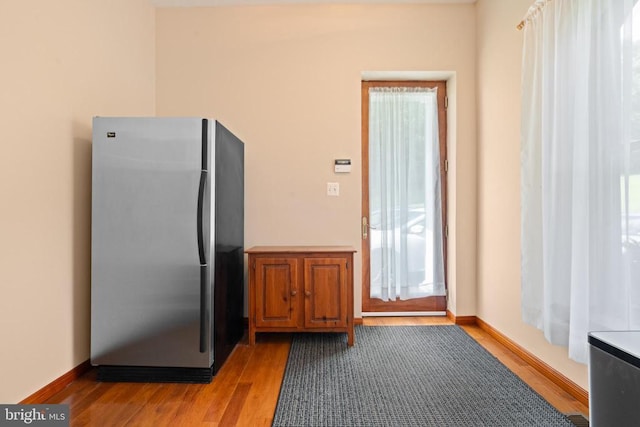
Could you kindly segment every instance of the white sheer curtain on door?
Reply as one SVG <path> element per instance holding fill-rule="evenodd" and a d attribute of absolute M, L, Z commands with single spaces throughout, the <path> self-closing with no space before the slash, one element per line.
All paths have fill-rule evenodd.
<path fill-rule="evenodd" d="M 398 87 L 376 87 L 369 89 L 369 169 L 370 241 L 370 281 L 371 297 L 388 301 L 444 295 L 444 275 L 441 196 L 439 158 L 437 93 L 435 89 Z"/>
<path fill-rule="evenodd" d="M 640 327 L 640 175 L 638 142 L 640 138 L 640 53 L 638 42 L 632 39 L 632 11 L 635 0 L 538 0 L 525 21 L 522 84 L 522 173 L 521 177 L 522 241 L 522 312 L 524 321 L 542 329 L 550 343 L 568 346 L 570 358 L 584 363 L 587 359 L 587 333 L 594 330 L 625 330 Z"/>

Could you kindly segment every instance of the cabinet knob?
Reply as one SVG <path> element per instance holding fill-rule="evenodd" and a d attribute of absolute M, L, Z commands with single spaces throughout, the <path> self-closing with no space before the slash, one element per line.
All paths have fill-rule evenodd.
<path fill-rule="evenodd" d="M 309 291 L 305 291 L 305 295 L 308 297 L 312 296 L 311 295 L 311 292 Z"/>
<path fill-rule="evenodd" d="M 297 295 L 297 291 L 296 290 L 292 290 L 291 292 L 291 296 L 295 296 Z"/>

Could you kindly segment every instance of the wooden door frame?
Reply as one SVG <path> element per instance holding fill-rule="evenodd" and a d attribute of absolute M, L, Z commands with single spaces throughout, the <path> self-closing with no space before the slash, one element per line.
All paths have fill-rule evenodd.
<path fill-rule="evenodd" d="M 418 87 L 437 88 L 438 121 L 439 133 L 442 223 L 445 289 L 447 285 L 447 175 L 446 167 L 447 157 L 447 144 L 446 81 L 374 81 L 361 81 L 361 99 L 362 117 L 361 128 L 362 142 L 361 146 L 362 168 L 362 195 L 361 218 L 365 217 L 369 218 L 369 87 Z M 435 296 L 408 300 L 384 301 L 377 299 L 370 299 L 370 256 L 369 239 L 364 239 L 361 231 L 362 245 L 362 312 L 398 312 L 409 311 L 414 312 L 445 311 L 447 305 L 446 296 Z"/>

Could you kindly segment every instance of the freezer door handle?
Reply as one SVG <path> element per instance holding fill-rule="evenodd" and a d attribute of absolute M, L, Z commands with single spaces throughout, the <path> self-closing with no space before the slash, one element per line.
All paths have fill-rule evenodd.
<path fill-rule="evenodd" d="M 202 119 L 202 163 L 201 169 L 206 171 L 209 170 L 208 165 L 208 138 L 209 140 L 208 133 L 208 128 L 209 128 L 207 119 Z"/>
<path fill-rule="evenodd" d="M 207 326 L 206 322 L 207 306 L 206 302 L 207 302 L 206 296 L 207 286 L 206 273 L 207 265 L 200 266 L 200 315 L 199 324 L 199 349 L 200 353 L 205 353 L 206 349 L 206 338 Z"/>
<path fill-rule="evenodd" d="M 204 204 L 204 196 L 206 183 L 207 173 L 206 171 L 201 171 L 198 194 L 197 207 L 197 237 L 200 265 L 203 265 L 207 263 L 204 244 L 203 226 L 204 214 L 203 216 Z"/>

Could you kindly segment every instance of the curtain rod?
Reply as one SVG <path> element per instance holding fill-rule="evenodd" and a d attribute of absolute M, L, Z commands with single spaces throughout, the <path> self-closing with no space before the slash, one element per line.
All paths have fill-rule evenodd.
<path fill-rule="evenodd" d="M 525 26 L 528 21 L 535 15 L 541 11 L 545 7 L 547 3 L 551 2 L 553 0 L 536 0 L 529 8 L 525 16 L 516 27 L 518 30 L 522 30 Z"/>

